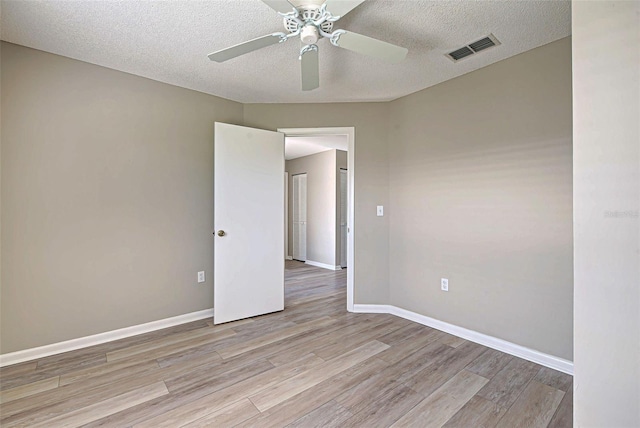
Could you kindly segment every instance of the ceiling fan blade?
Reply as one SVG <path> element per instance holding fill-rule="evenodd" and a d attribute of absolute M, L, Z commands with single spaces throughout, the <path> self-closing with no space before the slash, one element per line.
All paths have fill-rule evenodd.
<path fill-rule="evenodd" d="M 284 35 L 281 33 L 274 33 L 269 35 L 264 36 L 223 49 L 210 54 L 208 56 L 210 60 L 218 62 L 223 62 L 250 52 L 272 45 L 279 43 Z"/>
<path fill-rule="evenodd" d="M 398 63 L 405 59 L 409 49 L 401 47 L 360 34 L 342 30 L 337 30 L 341 32 L 333 44 L 340 47 L 362 54 L 378 58 L 393 63 Z"/>
<path fill-rule="evenodd" d="M 309 91 L 319 87 L 319 62 L 317 46 L 315 48 L 304 50 L 301 54 L 301 61 L 302 91 Z"/>
<path fill-rule="evenodd" d="M 327 10 L 335 17 L 342 17 L 359 5 L 365 1 L 363 0 L 326 0 L 325 5 Z"/>
<path fill-rule="evenodd" d="M 291 12 L 294 8 L 294 6 L 286 0 L 262 0 L 263 2 L 273 9 L 280 13 L 286 14 L 287 13 Z"/>

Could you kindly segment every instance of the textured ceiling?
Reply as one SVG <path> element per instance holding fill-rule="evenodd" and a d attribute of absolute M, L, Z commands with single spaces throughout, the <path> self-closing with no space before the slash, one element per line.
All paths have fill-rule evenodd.
<path fill-rule="evenodd" d="M 213 63 L 206 57 L 209 53 L 262 35 L 283 31 L 282 20 L 274 11 L 259 0 L 169 1 L 51 1 L 2 0 L 1 36 L 3 40 L 246 103 L 293 102 L 387 101 L 406 95 L 564 37 L 570 34 L 570 1 L 549 0 L 471 1 L 429 1 L 367 0 L 335 24 L 334 29 L 343 28 L 409 48 L 407 59 L 399 64 L 389 64 L 333 46 L 326 39 L 320 40 L 320 89 L 308 92 L 301 92 L 298 56 L 300 41 L 293 39 L 223 63 Z M 485 36 L 492 32 L 502 44 L 456 63 L 446 58 L 444 54 Z"/>

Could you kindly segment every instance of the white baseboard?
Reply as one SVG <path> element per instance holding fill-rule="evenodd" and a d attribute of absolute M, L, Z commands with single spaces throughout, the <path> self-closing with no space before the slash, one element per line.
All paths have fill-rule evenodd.
<path fill-rule="evenodd" d="M 293 260 L 293 257 L 291 256 L 286 256 L 286 258 L 284 259 L 289 260 Z"/>
<path fill-rule="evenodd" d="M 198 320 L 213 317 L 213 308 L 146 323 L 120 329 L 47 345 L 0 355 L 0 367 L 6 366 L 70 351 L 150 332 Z"/>
<path fill-rule="evenodd" d="M 341 270 L 341 267 L 323 263 L 317 262 L 310 260 L 306 260 L 305 263 L 314 266 L 331 270 Z"/>
<path fill-rule="evenodd" d="M 353 312 L 366 313 L 387 313 L 437 329 L 462 338 L 541 365 L 572 375 L 574 368 L 573 362 L 529 348 L 491 336 L 461 327 L 432 318 L 391 305 L 382 305 L 354 304 Z"/>

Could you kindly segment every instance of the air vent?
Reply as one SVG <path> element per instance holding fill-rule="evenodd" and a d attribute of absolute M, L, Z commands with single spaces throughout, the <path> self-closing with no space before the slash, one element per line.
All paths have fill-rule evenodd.
<path fill-rule="evenodd" d="M 496 45 L 491 38 L 487 37 L 484 38 L 468 45 L 476 53 L 480 51 Z"/>
<path fill-rule="evenodd" d="M 464 47 L 459 49 L 448 54 L 450 57 L 457 61 L 467 56 L 474 54 L 473 50 L 466 46 Z"/>
<path fill-rule="evenodd" d="M 446 56 L 456 62 L 464 58 L 491 47 L 499 45 L 500 43 L 494 35 L 490 34 L 488 36 L 469 44 L 450 53 L 446 54 Z"/>

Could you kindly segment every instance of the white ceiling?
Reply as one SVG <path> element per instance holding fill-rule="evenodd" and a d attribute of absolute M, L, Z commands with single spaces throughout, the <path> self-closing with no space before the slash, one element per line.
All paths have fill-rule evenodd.
<path fill-rule="evenodd" d="M 290 160 L 302 157 L 333 149 L 348 151 L 348 139 L 346 135 L 321 135 L 317 136 L 291 137 L 285 137 L 285 159 Z"/>
<path fill-rule="evenodd" d="M 262 35 L 283 31 L 282 20 L 274 11 L 259 0 L 163 1 L 122 0 L 80 1 L 41 0 L 2 0 L 1 36 L 3 40 L 246 103 L 295 102 L 386 101 L 406 95 L 542 45 L 570 35 L 570 2 L 557 0 L 460 1 L 394 0 L 367 0 L 335 24 L 334 29 L 343 28 L 409 48 L 407 59 L 399 64 L 389 64 L 333 46 L 325 39 L 319 41 L 321 88 L 308 92 L 301 92 L 298 56 L 300 43 L 293 39 L 223 63 L 210 62 L 206 54 Z M 492 32 L 502 44 L 456 63 L 446 58 L 444 54 L 483 37 Z"/>

